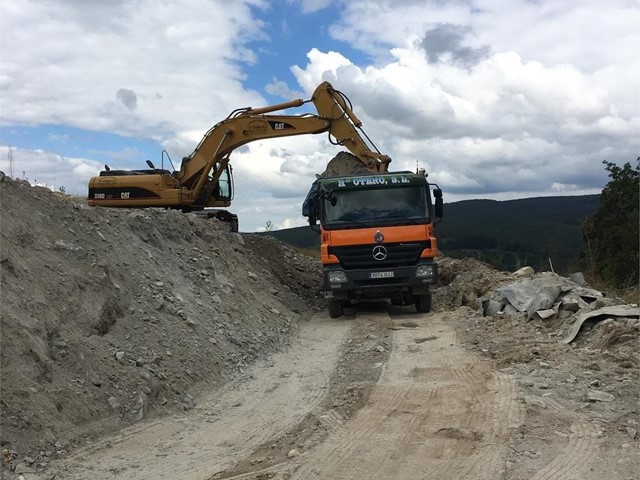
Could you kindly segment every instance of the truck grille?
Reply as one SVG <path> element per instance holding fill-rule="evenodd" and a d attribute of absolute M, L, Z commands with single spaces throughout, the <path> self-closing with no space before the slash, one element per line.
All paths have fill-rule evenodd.
<path fill-rule="evenodd" d="M 373 256 L 373 250 L 376 245 L 365 245 L 351 246 L 329 247 L 328 253 L 336 256 L 339 260 L 342 267 L 347 270 L 352 269 L 381 268 L 391 268 L 403 266 L 409 266 L 417 264 L 423 250 L 430 248 L 430 241 L 424 242 L 395 243 L 383 244 L 381 245 L 386 248 L 387 254 L 385 260 L 376 260 Z"/>

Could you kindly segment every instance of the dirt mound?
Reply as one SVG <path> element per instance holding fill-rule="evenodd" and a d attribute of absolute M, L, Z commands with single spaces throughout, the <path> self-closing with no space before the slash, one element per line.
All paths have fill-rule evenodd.
<path fill-rule="evenodd" d="M 476 321 L 484 327 L 498 325 L 495 330 L 487 329 L 484 334 L 486 342 L 496 344 L 504 338 L 505 344 L 532 334 L 539 335 L 540 330 L 547 331 L 549 335 L 560 343 L 568 334 L 579 315 L 607 306 L 625 304 L 623 300 L 609 297 L 604 293 L 582 286 L 551 272 L 536 273 L 529 267 L 514 273 L 499 271 L 487 264 L 472 258 L 458 259 L 439 257 L 438 261 L 439 271 L 439 285 L 434 294 L 434 309 L 439 310 L 454 310 L 460 307 L 468 307 L 477 316 L 484 317 L 484 323 Z M 637 318 L 617 318 L 613 315 L 603 315 L 591 322 L 587 322 L 576 339 L 577 345 L 592 349 L 618 351 L 626 358 L 631 358 L 632 362 L 640 364 L 640 358 L 632 352 L 637 341 L 640 324 Z M 540 296 L 534 294 L 537 290 L 544 292 L 547 284 L 558 285 L 558 291 L 543 317 L 526 310 L 513 308 L 505 298 L 505 292 L 526 286 L 531 290 L 531 304 Z M 487 302 L 502 304 L 507 303 L 508 308 L 497 308 L 494 313 L 487 313 Z"/>
<path fill-rule="evenodd" d="M 439 310 L 446 309 L 452 309 L 462 306 L 467 306 L 474 309 L 481 308 L 480 298 L 493 288 L 513 277 L 507 272 L 501 272 L 489 265 L 473 258 L 455 259 L 444 257 L 437 258 L 439 275 L 439 287 L 434 290 L 434 308 Z"/>
<path fill-rule="evenodd" d="M 362 162 L 354 155 L 344 151 L 339 153 L 328 163 L 327 167 L 323 173 L 319 175 L 320 177 L 343 176 L 355 174 L 369 174 L 370 172 Z"/>
<path fill-rule="evenodd" d="M 320 279 L 318 260 L 300 255 L 272 238 L 233 234 L 217 221 L 160 209 L 131 210 L 88 208 L 83 201 L 9 180 L 0 183 L 1 225 L 1 380 L 2 418 L 1 441 L 6 463 L 29 454 L 36 464 L 47 461 L 97 433 L 102 434 L 149 416 L 193 407 L 199 390 L 221 385 L 243 371 L 248 364 L 283 347 L 302 316 L 319 304 Z"/>

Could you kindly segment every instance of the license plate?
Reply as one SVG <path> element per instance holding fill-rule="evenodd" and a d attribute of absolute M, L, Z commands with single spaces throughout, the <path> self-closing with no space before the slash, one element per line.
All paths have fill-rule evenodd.
<path fill-rule="evenodd" d="M 394 272 L 392 271 L 389 271 L 385 272 L 370 272 L 369 274 L 369 278 L 372 279 L 386 278 L 390 278 L 394 277 Z"/>

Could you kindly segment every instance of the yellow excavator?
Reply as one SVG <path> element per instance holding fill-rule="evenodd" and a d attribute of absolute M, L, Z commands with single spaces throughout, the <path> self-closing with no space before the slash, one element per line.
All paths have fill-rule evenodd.
<path fill-rule="evenodd" d="M 224 120 L 212 127 L 206 134 L 190 156 L 183 158 L 180 169 L 175 172 L 156 167 L 148 160 L 149 169 L 139 170 L 111 170 L 108 166 L 89 182 L 88 205 L 93 206 L 138 208 L 155 207 L 180 209 L 186 212 L 200 211 L 209 217 L 214 217 L 229 223 L 232 231 L 238 231 L 237 216 L 225 210 L 211 207 L 229 207 L 233 198 L 233 179 L 230 164 L 230 155 L 236 148 L 256 140 L 328 132 L 330 143 L 347 148 L 361 163 L 369 173 L 386 173 L 391 159 L 380 152 L 362 129 L 362 123 L 354 113 L 349 99 L 327 81 L 318 86 L 309 100 L 298 99 L 283 103 L 260 108 L 243 108 L 235 110 Z M 299 107 L 311 102 L 315 105 L 318 114 L 278 115 L 271 113 L 290 108 Z"/>

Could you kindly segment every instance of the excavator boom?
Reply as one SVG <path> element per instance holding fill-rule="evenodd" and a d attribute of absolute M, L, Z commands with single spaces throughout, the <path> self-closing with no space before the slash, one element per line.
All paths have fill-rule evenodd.
<path fill-rule="evenodd" d="M 387 171 L 390 158 L 379 151 L 362 130 L 362 123 L 354 113 L 347 97 L 333 88 L 328 81 L 318 86 L 309 100 L 298 99 L 266 107 L 237 109 L 209 130 L 192 153 L 183 159 L 179 171 L 171 172 L 160 170 L 112 171 L 106 170 L 90 180 L 88 204 L 94 206 L 131 207 L 143 207 L 160 206 L 190 210 L 229 205 L 232 198 L 229 162 L 231 153 L 240 146 L 257 140 L 328 132 L 331 143 L 345 147 L 372 173 L 382 173 Z M 318 114 L 282 115 L 272 113 L 285 109 L 301 107 L 308 103 L 313 103 Z"/>

